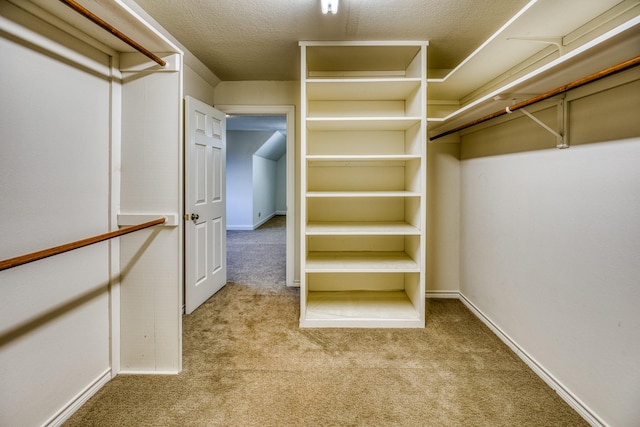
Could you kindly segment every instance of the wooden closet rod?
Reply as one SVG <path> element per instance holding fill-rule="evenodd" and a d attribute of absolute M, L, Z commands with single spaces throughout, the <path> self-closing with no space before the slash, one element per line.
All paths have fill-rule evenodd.
<path fill-rule="evenodd" d="M 544 93 L 507 107 L 501 110 L 459 126 L 430 138 L 431 141 L 476 125 L 527 106 L 544 100 L 608 76 L 621 71 L 631 68 L 640 64 L 640 55 L 633 58 L 595 73 L 589 75 Z"/>
<path fill-rule="evenodd" d="M 130 38 L 114 27 L 81 5 L 74 0 L 59 0 L 83 16 L 96 24 L 120 39 L 161 66 L 165 66 L 166 62 L 138 43 Z"/>
<path fill-rule="evenodd" d="M 0 262 L 0 271 L 18 266 L 48 257 L 66 252 L 96 243 L 154 226 L 162 224 L 166 222 L 166 217 L 158 219 L 103 234 L 51 248 L 1 261 Z"/>

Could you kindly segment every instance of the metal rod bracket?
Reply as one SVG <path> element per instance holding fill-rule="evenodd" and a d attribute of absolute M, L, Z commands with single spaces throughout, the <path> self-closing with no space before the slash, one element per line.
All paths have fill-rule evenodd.
<path fill-rule="evenodd" d="M 556 147 L 559 149 L 569 148 L 563 130 L 565 126 L 566 111 L 565 102 L 563 98 L 557 102 L 558 112 L 558 121 L 559 131 L 555 130 L 529 112 L 523 108 L 519 108 L 520 111 L 532 120 L 550 133 L 555 136 L 557 140 Z M 508 114 L 512 113 L 508 106 L 504 109 Z"/>

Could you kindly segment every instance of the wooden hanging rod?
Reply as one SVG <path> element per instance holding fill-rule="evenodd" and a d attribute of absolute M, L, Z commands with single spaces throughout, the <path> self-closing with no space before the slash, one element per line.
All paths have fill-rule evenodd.
<path fill-rule="evenodd" d="M 163 217 L 151 221 L 110 232 L 85 239 L 54 247 L 9 259 L 0 261 L 0 271 L 19 266 L 24 264 L 69 251 L 117 237 L 140 230 L 165 223 L 167 219 Z"/>
<path fill-rule="evenodd" d="M 547 99 L 568 91 L 579 87 L 621 71 L 640 65 L 640 56 L 635 57 L 600 71 L 589 75 L 544 93 L 507 107 L 504 109 L 493 113 L 459 126 L 430 138 L 430 142 L 437 139 L 479 124 L 530 105 Z"/>
<path fill-rule="evenodd" d="M 162 59 L 129 37 L 78 3 L 74 0 L 60 0 L 60 1 L 88 19 L 112 34 L 161 66 L 165 66 L 166 62 Z"/>

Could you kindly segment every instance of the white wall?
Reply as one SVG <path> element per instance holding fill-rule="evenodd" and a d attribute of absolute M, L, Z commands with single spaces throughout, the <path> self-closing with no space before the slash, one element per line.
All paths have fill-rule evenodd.
<path fill-rule="evenodd" d="M 252 230 L 259 221 L 256 221 L 258 209 L 265 209 L 265 206 L 255 206 L 254 187 L 255 181 L 265 180 L 265 176 L 254 177 L 254 153 L 273 135 L 273 131 L 227 131 L 227 152 L 226 179 L 227 191 L 227 229 L 234 230 Z M 269 178 L 270 183 L 273 178 Z"/>
<path fill-rule="evenodd" d="M 427 241 L 426 268 L 426 292 L 428 297 L 457 297 L 459 290 L 460 280 L 459 276 L 460 208 L 460 170 L 459 153 L 460 147 L 458 143 L 429 142 L 427 146 Z"/>
<path fill-rule="evenodd" d="M 276 174 L 276 205 L 275 209 L 277 214 L 281 215 L 286 214 L 287 209 L 286 194 L 286 153 L 277 161 Z"/>
<path fill-rule="evenodd" d="M 121 370 L 125 372 L 154 372 L 175 373 L 181 370 L 181 314 L 183 283 L 182 227 L 156 227 L 120 237 L 121 249 L 120 259 L 121 277 Z M 155 73 L 125 73 L 122 91 L 122 174 L 120 212 L 127 214 L 174 214 L 182 218 L 182 142 L 181 113 L 183 109 L 181 79 L 179 72 L 159 72 Z"/>
<path fill-rule="evenodd" d="M 526 117 L 498 121 L 463 136 L 461 159 L 461 293 L 551 376 L 587 407 L 595 417 L 612 426 L 627 426 L 640 424 L 640 339 L 640 285 L 640 122 L 637 115 L 640 110 L 640 70 L 633 70 L 569 93 L 569 133 L 571 149 L 555 150 L 555 138 Z M 535 115 L 553 126 L 556 119 L 555 109 L 546 109 Z M 587 94 L 632 78 L 636 81 L 591 95 Z"/>
<path fill-rule="evenodd" d="M 190 96 L 199 100 L 209 105 L 213 105 L 214 101 L 214 87 L 210 83 L 195 72 L 193 68 L 186 64 L 184 66 L 184 73 L 183 77 L 184 83 L 184 96 Z"/>
<path fill-rule="evenodd" d="M 109 57 L 25 14 L 6 2 L 1 2 L 0 15 L 17 26 L 11 30 L 15 37 L 0 31 L 0 54 L 4 59 L 0 73 L 0 137 L 2 148 L 0 156 L 0 260 L 66 243 L 109 231 L 112 227 L 110 211 L 110 80 Z M 110 379 L 110 261 L 111 243 L 102 243 L 0 272 L 0 425 L 30 426 L 41 425 L 54 416 L 86 388 Z M 46 33 L 51 50 L 36 47 L 38 38 Z"/>
<path fill-rule="evenodd" d="M 253 220 L 254 228 L 256 228 L 267 220 L 275 215 L 276 207 L 276 176 L 277 162 L 255 155 L 253 157 Z"/>

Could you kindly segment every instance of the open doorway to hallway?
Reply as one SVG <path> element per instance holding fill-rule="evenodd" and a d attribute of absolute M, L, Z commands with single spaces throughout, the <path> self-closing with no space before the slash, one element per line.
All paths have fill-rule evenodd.
<path fill-rule="evenodd" d="M 284 286 L 286 281 L 286 215 L 287 211 L 286 198 L 286 115 L 227 115 L 226 121 L 227 137 L 226 163 L 227 209 L 227 281 L 249 285 L 275 285 Z"/>
<path fill-rule="evenodd" d="M 242 246 L 265 238 L 265 245 L 275 245 L 276 236 L 284 241 L 276 248 L 272 246 L 268 249 L 275 251 L 264 259 L 274 256 L 283 250 L 285 278 L 279 282 L 290 286 L 294 285 L 294 226 L 295 222 L 294 123 L 294 106 L 273 106 L 217 105 L 216 107 L 227 114 L 227 221 L 228 239 L 241 238 L 227 244 L 229 268 L 228 280 L 233 282 L 237 277 L 233 269 L 236 264 L 233 251 Z M 247 253 L 259 246 L 244 246 Z M 245 262 L 246 266 L 253 262 Z"/>

